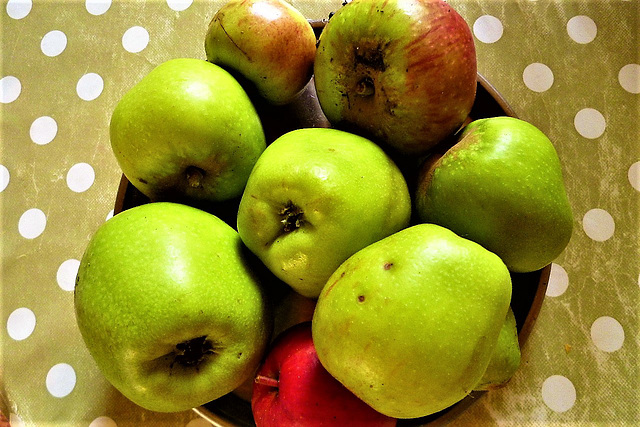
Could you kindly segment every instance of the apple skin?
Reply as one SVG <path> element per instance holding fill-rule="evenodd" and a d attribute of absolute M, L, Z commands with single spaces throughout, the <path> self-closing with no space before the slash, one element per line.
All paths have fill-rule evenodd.
<path fill-rule="evenodd" d="M 284 0 L 231 0 L 221 7 L 210 22 L 205 39 L 205 48 L 207 60 L 238 72 L 254 84 L 261 96 L 273 104 L 278 105 L 289 103 L 309 82 L 313 72 L 313 65 L 316 49 L 316 38 L 312 26 L 300 12 Z"/>
<path fill-rule="evenodd" d="M 474 390 L 493 390 L 505 387 L 520 366 L 521 357 L 516 320 L 511 307 L 508 312 L 500 332 L 496 346 L 493 352 L 488 366 L 480 381 L 474 388 Z"/>
<path fill-rule="evenodd" d="M 367 245 L 408 226 L 411 214 L 411 199 L 405 179 L 391 158 L 376 144 L 365 138 L 335 129 L 307 128 L 292 131 L 282 136 L 269 145 L 254 167 L 240 202 L 238 212 L 237 229 L 244 243 L 264 264 L 272 273 L 305 297 L 316 298 L 329 277 L 338 266 L 351 255 Z"/>
<path fill-rule="evenodd" d="M 564 186 L 561 164 L 553 144 L 544 133 L 528 122 L 510 117 L 494 117 L 474 121 L 465 127 L 456 144 L 442 155 L 433 155 L 424 165 L 415 196 L 417 214 L 421 221 L 439 224 L 471 240 L 475 241 L 500 256 L 512 272 L 531 272 L 542 268 L 550 263 L 565 249 L 572 235 L 573 223 L 572 211 Z"/>
<path fill-rule="evenodd" d="M 320 36 L 314 68 L 315 83 L 319 102 L 326 116 L 334 126 L 363 134 L 386 144 L 401 154 L 423 154 L 462 126 L 474 103 L 477 84 L 477 68 L 475 48 L 471 31 L 463 18 L 443 0 L 354 0 L 338 10 L 330 19 Z"/>
<path fill-rule="evenodd" d="M 114 154 L 124 174 L 135 187 L 152 200 L 177 201 L 187 203 L 191 201 L 219 202 L 240 196 L 253 165 L 266 146 L 265 138 L 260 119 L 248 96 L 237 80 L 220 67 L 203 60 L 187 58 L 178 58 L 162 63 L 145 76 L 120 99 L 112 115 L 110 125 L 110 138 Z"/>
<path fill-rule="evenodd" d="M 377 411 L 395 418 L 418 418 L 443 410 L 464 398 L 480 380 L 489 362 L 510 304 L 512 284 L 509 272 L 499 257 L 477 244 L 435 224 L 419 224 L 398 232 L 363 249 L 344 262 L 333 274 L 319 297 L 312 321 L 313 339 L 320 361 L 330 374 Z"/>
<path fill-rule="evenodd" d="M 310 322 L 306 322 L 291 327 L 278 336 L 259 371 L 253 386 L 252 403 L 252 410 L 257 427 L 309 427 L 334 426 L 391 427 L 396 425 L 396 420 L 376 412 L 353 394 L 328 373 L 320 363 L 313 343 Z"/>
<path fill-rule="evenodd" d="M 122 212 L 104 223 L 93 235 L 83 255 L 77 276 L 74 298 L 77 323 L 87 348 L 106 379 L 125 396 L 138 405 L 152 411 L 171 412 L 183 411 L 215 399 L 231 391 L 256 372 L 260 364 L 270 337 L 272 317 L 264 292 L 250 267 L 249 255 L 235 231 L 213 215 L 186 205 L 159 202 L 138 206 Z"/>

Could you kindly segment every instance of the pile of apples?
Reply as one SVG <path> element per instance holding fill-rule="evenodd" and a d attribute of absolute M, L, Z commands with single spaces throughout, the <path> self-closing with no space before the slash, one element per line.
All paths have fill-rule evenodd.
<path fill-rule="evenodd" d="M 283 0 L 232 0 L 218 10 L 209 25 L 205 43 L 206 60 L 180 58 L 161 63 L 124 95 L 113 112 L 110 127 L 112 149 L 126 178 L 152 202 L 129 208 L 98 227 L 81 260 L 74 296 L 77 322 L 87 347 L 105 378 L 134 403 L 153 411 L 182 411 L 214 400 L 234 391 L 250 399 L 257 426 L 395 425 L 397 420 L 428 416 L 453 405 L 473 391 L 503 386 L 518 368 L 520 353 L 513 310 L 511 273 L 536 271 L 550 263 L 568 245 L 573 223 L 557 153 L 548 138 L 530 123 L 506 116 L 467 121 L 475 99 L 477 83 L 476 54 L 468 24 L 443 0 L 355 0 L 344 4 L 328 21 L 318 40 L 308 20 Z M 306 89 L 330 126 L 302 126 L 269 140 L 255 99 L 274 107 L 293 104 Z M 231 220 L 214 213 L 221 205 L 232 211 Z"/>

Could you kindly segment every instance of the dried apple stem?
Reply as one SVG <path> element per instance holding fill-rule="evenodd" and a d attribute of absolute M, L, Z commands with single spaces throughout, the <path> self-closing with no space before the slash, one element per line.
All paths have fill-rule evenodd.
<path fill-rule="evenodd" d="M 259 384 L 264 385 L 269 387 L 278 388 L 279 384 L 279 383 L 278 379 L 269 377 L 262 375 L 257 375 L 254 381 Z"/>

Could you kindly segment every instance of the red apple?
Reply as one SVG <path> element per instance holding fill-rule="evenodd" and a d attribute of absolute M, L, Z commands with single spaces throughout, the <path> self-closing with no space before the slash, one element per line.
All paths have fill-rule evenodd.
<path fill-rule="evenodd" d="M 316 47 L 316 37 L 312 27 L 303 14 L 285 0 L 229 0 L 218 11 L 210 23 L 205 39 L 205 48 L 207 59 L 211 62 L 236 71 L 254 84 L 260 94 L 272 104 L 280 105 L 289 103 L 302 91 L 311 78 Z"/>
<path fill-rule="evenodd" d="M 360 133 L 382 142 L 401 154 L 422 154 L 460 128 L 473 106 L 477 84 L 477 69 L 475 48 L 470 28 L 461 16 L 444 0 L 354 0 L 337 11 L 328 22 L 320 37 L 314 65 L 315 83 L 319 102 L 326 116 L 334 126 Z"/>
<path fill-rule="evenodd" d="M 256 377 L 253 390 L 252 403 L 252 411 L 257 427 L 282 427 L 293 426 L 308 427 L 331 426 L 341 427 L 376 426 L 396 426 L 396 420 L 379 413 L 359 399 L 329 374 L 319 362 L 312 338 L 310 322 L 305 322 L 287 329 L 275 341 Z"/>

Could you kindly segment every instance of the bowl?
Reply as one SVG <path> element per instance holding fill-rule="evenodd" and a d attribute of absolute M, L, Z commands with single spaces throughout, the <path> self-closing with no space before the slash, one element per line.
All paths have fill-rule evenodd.
<path fill-rule="evenodd" d="M 284 133 L 301 127 L 331 127 L 318 104 L 313 79 L 292 103 L 275 107 L 267 104 L 256 94 L 248 91 L 262 120 L 268 144 Z M 521 349 L 526 342 L 539 313 L 546 291 L 551 265 L 548 265 L 540 270 L 528 273 L 512 273 L 513 290 L 511 305 L 516 321 Z M 230 393 L 216 400 L 192 409 L 215 426 L 228 427 L 255 426 L 252 416 L 250 402 L 240 393 Z M 503 116 L 518 117 L 503 96 L 478 72 L 476 98 L 472 109 L 466 122 L 488 117 Z M 462 400 L 443 411 L 421 418 L 398 421 L 398 426 L 433 426 L 446 425 L 462 412 L 484 395 L 487 391 L 474 391 Z M 116 197 L 114 214 L 152 201 L 139 191 L 122 175 Z M 239 200 L 232 201 L 214 206 L 197 206 L 218 216 L 234 227 Z M 322 31 L 325 21 L 311 21 L 317 36 Z"/>

